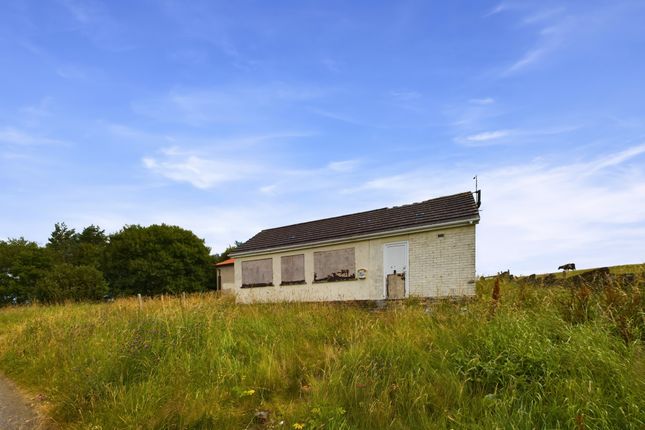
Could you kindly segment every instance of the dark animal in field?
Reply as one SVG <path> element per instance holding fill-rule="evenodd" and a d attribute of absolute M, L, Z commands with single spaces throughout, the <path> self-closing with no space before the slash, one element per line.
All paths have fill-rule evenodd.
<path fill-rule="evenodd" d="M 575 264 L 573 263 L 569 263 L 558 267 L 558 270 L 576 270 Z"/>

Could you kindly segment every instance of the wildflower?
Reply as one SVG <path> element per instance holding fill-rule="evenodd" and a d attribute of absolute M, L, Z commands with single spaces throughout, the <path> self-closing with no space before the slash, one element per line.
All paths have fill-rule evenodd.
<path fill-rule="evenodd" d="M 293 429 L 298 430 L 300 430 L 304 428 L 304 424 L 300 423 L 294 423 L 293 425 Z"/>
<path fill-rule="evenodd" d="M 249 396 L 253 396 L 251 395 L 255 394 L 255 390 L 253 389 L 250 389 L 242 391 L 241 395 L 242 397 Z"/>

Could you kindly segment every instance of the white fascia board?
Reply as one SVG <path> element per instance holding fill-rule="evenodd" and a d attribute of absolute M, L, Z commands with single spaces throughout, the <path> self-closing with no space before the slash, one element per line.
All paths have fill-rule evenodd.
<path fill-rule="evenodd" d="M 437 224 L 426 225 L 378 232 L 344 237 L 304 243 L 255 250 L 229 253 L 229 257 L 242 257 L 299 250 L 360 241 L 368 239 L 374 239 L 390 237 L 405 234 L 417 233 L 454 227 L 478 224 L 481 217 L 476 217 L 463 220 L 453 221 Z"/>

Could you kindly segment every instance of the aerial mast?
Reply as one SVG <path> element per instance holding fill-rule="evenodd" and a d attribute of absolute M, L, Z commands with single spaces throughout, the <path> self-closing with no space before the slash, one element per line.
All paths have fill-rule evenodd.
<path fill-rule="evenodd" d="M 475 190 L 474 194 L 476 195 L 476 201 L 477 207 L 478 209 L 481 205 L 481 190 L 478 189 L 478 177 L 476 174 L 473 178 L 473 179 L 475 182 Z"/>

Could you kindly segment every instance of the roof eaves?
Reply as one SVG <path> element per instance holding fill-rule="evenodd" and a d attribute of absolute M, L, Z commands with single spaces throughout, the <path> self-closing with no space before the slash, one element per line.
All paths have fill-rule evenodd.
<path fill-rule="evenodd" d="M 215 264 L 215 266 L 222 267 L 220 266 L 225 266 L 234 264 L 235 260 L 234 258 L 230 258 L 228 259 L 223 261 Z"/>

